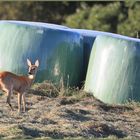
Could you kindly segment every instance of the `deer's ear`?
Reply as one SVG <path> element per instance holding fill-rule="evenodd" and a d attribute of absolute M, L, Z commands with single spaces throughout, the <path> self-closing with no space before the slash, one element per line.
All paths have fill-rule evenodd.
<path fill-rule="evenodd" d="M 39 60 L 36 60 L 35 65 L 37 68 L 39 65 Z"/>
<path fill-rule="evenodd" d="M 29 67 L 32 65 L 30 60 L 28 59 L 27 58 L 27 63 Z"/>

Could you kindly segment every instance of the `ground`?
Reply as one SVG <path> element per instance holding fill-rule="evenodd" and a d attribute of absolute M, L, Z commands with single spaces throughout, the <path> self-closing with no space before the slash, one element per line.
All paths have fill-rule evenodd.
<path fill-rule="evenodd" d="M 96 99 L 91 95 L 88 94 L 81 90 L 75 89 L 70 89 L 62 90 L 57 88 L 51 84 L 45 83 L 34 85 L 30 91 L 26 94 L 27 98 L 27 112 L 19 114 L 17 112 L 17 94 L 13 94 L 11 102 L 15 110 L 11 111 L 9 107 L 6 103 L 6 95 L 1 95 L 0 100 L 0 138 L 8 139 L 11 138 L 17 139 L 21 138 L 39 138 L 44 139 L 48 138 L 59 139 L 79 139 L 83 138 L 88 139 L 92 138 L 115 139 L 119 138 L 128 139 L 140 138 L 140 103 L 133 102 L 122 105 L 107 105 Z"/>

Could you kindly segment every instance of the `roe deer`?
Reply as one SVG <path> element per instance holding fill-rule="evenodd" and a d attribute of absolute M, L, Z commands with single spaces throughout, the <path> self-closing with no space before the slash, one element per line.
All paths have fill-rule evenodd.
<path fill-rule="evenodd" d="M 5 92 L 7 93 L 7 102 L 9 105 L 12 111 L 13 109 L 13 108 L 10 101 L 12 92 L 14 91 L 18 93 L 18 111 L 20 114 L 21 110 L 21 101 L 23 101 L 23 109 L 24 113 L 26 110 L 26 106 L 25 93 L 31 86 L 31 85 L 33 82 L 35 78 L 37 71 L 37 69 L 39 65 L 39 61 L 37 59 L 34 65 L 32 65 L 30 60 L 28 59 L 27 58 L 27 63 L 29 67 L 28 72 L 28 76 L 19 76 L 10 72 L 5 71 L 0 73 L 0 89 Z"/>

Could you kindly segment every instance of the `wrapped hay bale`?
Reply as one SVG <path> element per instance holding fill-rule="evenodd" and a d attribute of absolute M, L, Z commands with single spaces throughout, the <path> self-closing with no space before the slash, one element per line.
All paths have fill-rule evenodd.
<path fill-rule="evenodd" d="M 27 68 L 26 59 L 28 58 L 34 61 L 39 58 L 40 64 L 39 70 L 37 74 L 36 82 L 41 82 L 45 80 L 49 80 L 54 83 L 59 84 L 61 78 L 66 86 L 67 83 L 70 86 L 78 86 L 81 82 L 82 78 L 83 58 L 83 47 L 82 36 L 76 32 L 70 31 L 67 27 L 58 25 L 42 23 L 34 22 L 12 21 L 0 21 L 0 58 L 0 71 L 4 70 L 13 72 L 19 74 L 23 74 L 27 73 Z"/>
<path fill-rule="evenodd" d="M 98 35 L 96 39 L 93 46 L 91 53 L 86 80 L 84 90 L 85 88 L 85 91 L 93 93 L 95 97 L 106 103 L 116 104 L 120 103 L 124 103 L 130 100 L 140 101 L 140 40 L 132 38 L 119 35 L 115 35 L 111 36 L 107 35 Z"/>
<path fill-rule="evenodd" d="M 81 34 L 83 37 L 83 58 L 84 56 L 83 64 L 84 62 L 83 67 L 84 67 L 83 69 L 84 73 L 83 71 L 84 75 L 83 73 L 84 77 L 82 78 L 85 80 L 86 75 L 89 61 L 90 54 L 92 49 L 92 47 L 97 36 L 100 35 L 109 35 L 114 36 L 116 35 L 108 32 L 97 31 L 93 30 L 79 29 L 73 29 L 71 30 Z"/>

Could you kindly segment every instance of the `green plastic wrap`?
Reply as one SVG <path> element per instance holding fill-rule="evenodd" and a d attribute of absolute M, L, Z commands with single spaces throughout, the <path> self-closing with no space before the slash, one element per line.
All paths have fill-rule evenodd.
<path fill-rule="evenodd" d="M 92 93 L 97 98 L 106 103 L 115 104 L 125 103 L 126 102 L 132 100 L 136 101 L 140 101 L 140 40 L 122 36 L 118 35 L 111 37 L 112 36 L 100 35 L 95 39 L 91 53 L 90 58 L 87 74 L 86 78 L 85 87 L 84 86 L 85 91 Z"/>
<path fill-rule="evenodd" d="M 79 86 L 81 83 L 83 75 L 82 73 L 83 63 L 83 47 L 82 36 L 79 34 L 69 30 L 67 27 L 56 25 L 50 24 L 29 22 L 15 21 L 1 21 L 0 24 L 0 71 L 4 70 L 13 72 L 19 74 L 27 74 L 27 68 L 26 59 L 29 58 L 34 63 L 35 59 L 39 59 L 40 63 L 39 70 L 36 77 L 36 82 L 41 82 L 45 80 L 48 80 L 58 85 L 63 77 L 64 85 L 73 86 Z"/>

